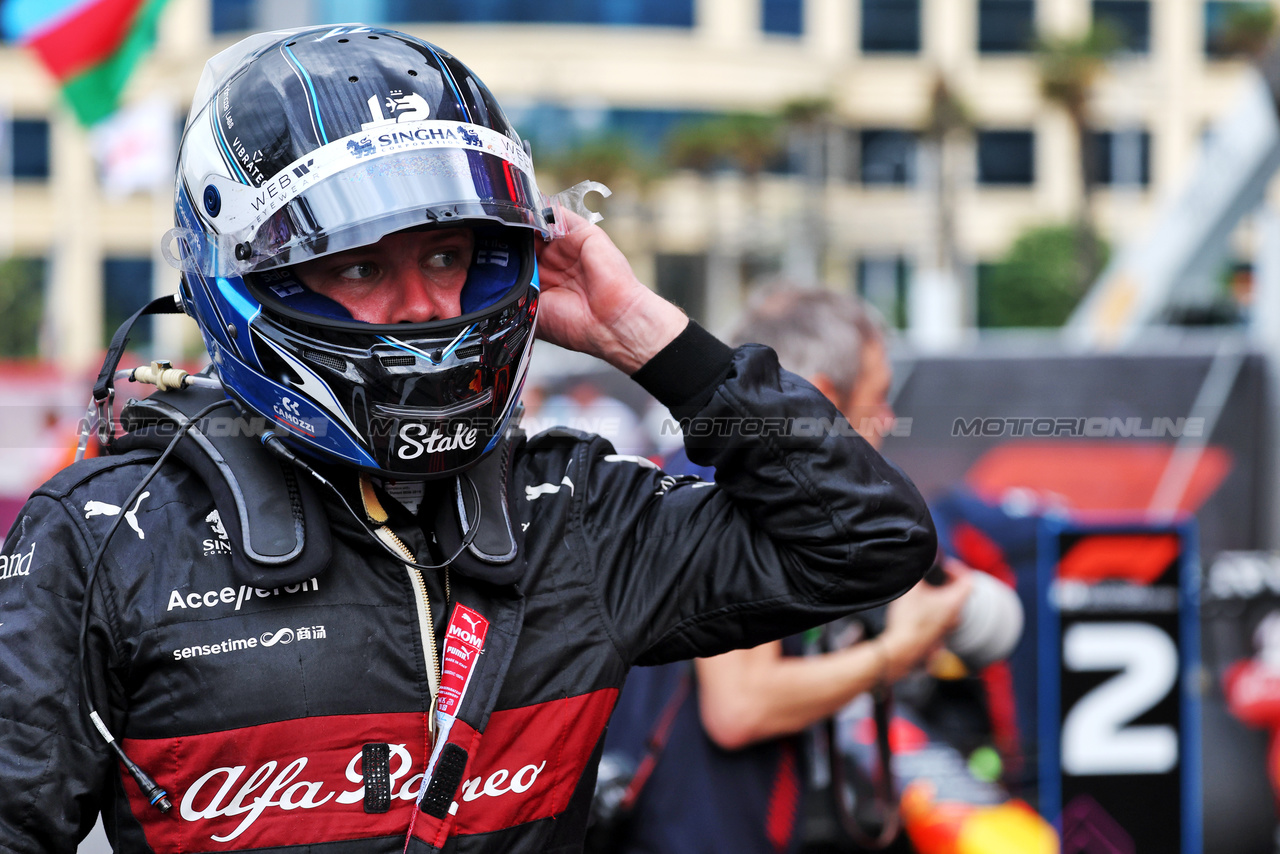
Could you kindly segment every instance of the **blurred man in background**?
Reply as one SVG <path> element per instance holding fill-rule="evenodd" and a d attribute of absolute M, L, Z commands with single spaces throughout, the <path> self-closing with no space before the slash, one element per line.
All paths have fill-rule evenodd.
<path fill-rule="evenodd" d="M 834 651 L 813 653 L 814 639 L 798 636 L 695 661 L 692 683 L 681 665 L 633 670 L 620 699 L 605 749 L 641 758 L 656 734 L 664 744 L 634 804 L 621 851 L 672 854 L 772 854 L 799 850 L 804 840 L 805 792 L 811 769 L 803 735 L 861 694 L 894 683 L 926 662 L 957 622 L 971 586 L 966 567 L 948 561 L 949 583 L 934 587 L 922 582 L 888 607 L 881 632 Z M 866 442 L 878 450 L 894 419 L 888 400 L 892 376 L 882 326 L 859 300 L 827 291 L 782 287 L 768 290 L 750 306 L 733 339 L 768 345 L 778 352 L 780 362 L 822 391 Z M 712 474 L 678 458 L 667 464 L 668 471 Z"/>

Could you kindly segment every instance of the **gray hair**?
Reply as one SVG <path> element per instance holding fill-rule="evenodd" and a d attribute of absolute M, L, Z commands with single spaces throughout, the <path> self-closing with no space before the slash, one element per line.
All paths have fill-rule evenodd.
<path fill-rule="evenodd" d="M 885 335 L 883 322 L 876 311 L 855 296 L 815 288 L 804 288 L 791 285 L 777 285 L 759 292 L 750 300 L 746 312 L 730 336 L 732 344 L 759 343 L 775 349 L 783 367 L 804 377 L 824 374 L 841 393 L 848 394 L 857 382 L 865 346 L 875 342 L 883 342 Z"/>

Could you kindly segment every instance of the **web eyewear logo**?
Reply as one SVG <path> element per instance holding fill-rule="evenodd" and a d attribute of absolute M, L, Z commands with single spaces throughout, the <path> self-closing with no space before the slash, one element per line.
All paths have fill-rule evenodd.
<path fill-rule="evenodd" d="M 975 417 L 971 419 L 957 418 L 953 423 L 951 433 L 952 437 L 982 437 L 986 438 L 1009 436 L 1092 438 L 1196 438 L 1204 436 L 1205 419 L 1201 417 L 1155 417 L 1145 420 L 1139 417 L 1095 417 Z"/>

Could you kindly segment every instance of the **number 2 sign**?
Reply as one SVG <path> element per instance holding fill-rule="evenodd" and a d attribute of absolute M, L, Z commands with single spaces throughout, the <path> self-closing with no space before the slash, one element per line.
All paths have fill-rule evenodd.
<path fill-rule="evenodd" d="M 1194 526 L 1086 526 L 1045 520 L 1040 533 L 1037 624 L 1041 812 L 1060 826 L 1064 850 L 1198 854 L 1202 851 L 1200 773 L 1199 708 L 1193 680 L 1198 664 L 1198 594 Z"/>

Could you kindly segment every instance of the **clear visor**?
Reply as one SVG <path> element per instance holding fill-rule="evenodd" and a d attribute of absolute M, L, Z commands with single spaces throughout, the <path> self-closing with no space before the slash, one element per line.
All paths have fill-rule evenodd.
<path fill-rule="evenodd" d="M 467 223 L 471 230 L 472 252 L 466 261 L 465 279 L 458 298 L 461 317 L 451 316 L 437 322 L 415 324 L 418 331 L 436 326 L 452 330 L 480 317 L 471 317 L 516 301 L 527 293 L 534 267 L 531 231 L 514 232 L 502 227 L 476 227 L 473 221 Z M 262 303 L 271 305 L 276 312 L 303 322 L 352 331 L 365 331 L 372 327 L 404 331 L 403 323 L 373 324 L 355 319 L 346 305 L 307 287 L 296 268 L 282 267 L 248 274 L 244 278 L 252 294 Z"/>
<path fill-rule="evenodd" d="M 537 189 L 528 155 L 510 138 L 482 126 L 429 120 L 387 124 L 328 144 L 284 168 L 260 187 L 234 181 L 214 172 L 192 184 L 192 175 L 180 166 L 198 223 L 180 223 L 165 243 L 165 254 L 176 267 L 210 276 L 241 276 L 373 243 L 385 235 L 418 225 L 476 218 L 535 229 L 550 237 L 552 229 L 541 214 L 546 202 Z"/>

